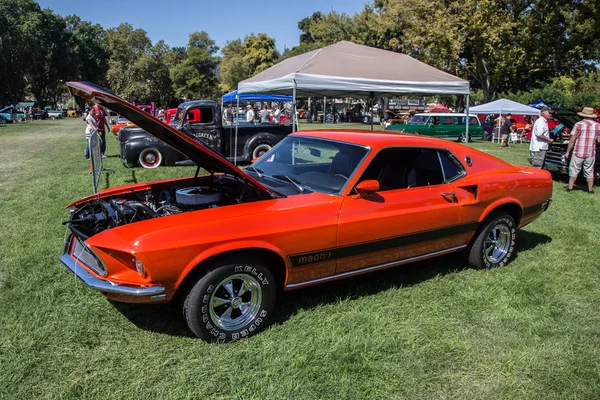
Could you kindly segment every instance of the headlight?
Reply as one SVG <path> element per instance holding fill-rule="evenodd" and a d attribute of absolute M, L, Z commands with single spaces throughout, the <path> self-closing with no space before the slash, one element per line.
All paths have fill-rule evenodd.
<path fill-rule="evenodd" d="M 145 275 L 146 275 L 144 266 L 142 262 L 136 258 L 135 261 L 136 270 L 140 276 L 145 277 Z"/>

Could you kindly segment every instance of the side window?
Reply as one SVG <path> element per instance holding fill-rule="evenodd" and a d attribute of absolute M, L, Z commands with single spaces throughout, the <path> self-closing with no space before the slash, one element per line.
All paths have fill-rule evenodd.
<path fill-rule="evenodd" d="M 439 125 L 440 123 L 440 117 L 431 117 L 431 119 L 429 121 L 430 124 L 435 125 Z"/>
<path fill-rule="evenodd" d="M 200 107 L 202 108 L 197 108 L 189 110 L 187 116 L 187 122 L 192 123 L 209 124 L 214 122 L 214 115 L 212 107 Z"/>
<path fill-rule="evenodd" d="M 444 178 L 445 178 L 444 182 L 450 182 L 463 175 L 464 171 L 462 167 L 457 161 L 446 152 L 442 151 L 438 152 L 443 169 Z"/>
<path fill-rule="evenodd" d="M 214 118 L 213 109 L 214 108 L 208 107 L 204 108 L 201 108 L 200 110 L 199 123 L 207 124 L 209 123 L 213 123 Z"/>
<path fill-rule="evenodd" d="M 380 185 L 380 191 L 401 189 L 442 184 L 444 181 L 444 177 L 438 156 L 436 150 L 403 148 L 393 148 L 383 150 L 377 154 L 368 167 L 359 181 L 370 179 L 378 180 Z"/>
<path fill-rule="evenodd" d="M 446 117 L 441 117 L 442 124 L 445 125 L 452 125 L 453 123 L 453 118 L 449 116 L 444 116 Z"/>
<path fill-rule="evenodd" d="M 470 117 L 469 121 L 469 125 L 479 125 L 479 122 L 477 118 L 475 117 Z"/>

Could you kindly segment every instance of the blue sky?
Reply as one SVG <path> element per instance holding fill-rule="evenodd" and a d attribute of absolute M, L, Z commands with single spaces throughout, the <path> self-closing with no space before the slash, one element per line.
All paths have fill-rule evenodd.
<path fill-rule="evenodd" d="M 229 40 L 243 37 L 251 33 L 265 33 L 276 39 L 276 47 L 282 52 L 284 45 L 289 48 L 298 45 L 300 32 L 297 27 L 297 22 L 316 11 L 327 12 L 333 10 L 351 15 L 364 9 L 365 0 L 328 0 L 256 1 L 241 1 L 237 0 L 223 1 L 191 0 L 162 1 L 152 0 L 108 0 L 92 1 L 70 0 L 37 0 L 42 8 L 49 8 L 61 16 L 75 14 L 84 20 L 98 23 L 106 29 L 117 26 L 122 22 L 128 22 L 135 28 L 145 29 L 153 43 L 161 39 L 171 46 L 186 46 L 190 32 L 205 30 L 220 48 Z"/>

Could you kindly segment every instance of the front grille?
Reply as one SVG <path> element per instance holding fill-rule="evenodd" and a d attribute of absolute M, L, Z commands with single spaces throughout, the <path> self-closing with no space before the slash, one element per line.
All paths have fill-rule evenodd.
<path fill-rule="evenodd" d="M 73 237 L 72 239 L 74 242 L 72 251 L 71 256 L 84 264 L 97 274 L 97 275 L 102 276 L 106 276 L 107 272 L 106 268 L 102 262 L 97 258 L 90 249 L 77 238 Z"/>

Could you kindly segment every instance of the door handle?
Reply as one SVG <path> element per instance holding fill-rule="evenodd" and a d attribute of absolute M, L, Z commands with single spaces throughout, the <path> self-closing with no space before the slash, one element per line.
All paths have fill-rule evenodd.
<path fill-rule="evenodd" d="M 457 202 L 456 192 L 445 192 L 440 194 L 446 199 L 454 203 L 455 202 Z"/>

